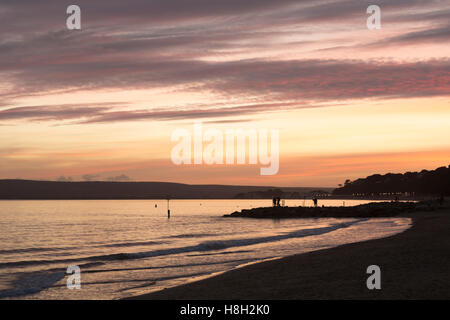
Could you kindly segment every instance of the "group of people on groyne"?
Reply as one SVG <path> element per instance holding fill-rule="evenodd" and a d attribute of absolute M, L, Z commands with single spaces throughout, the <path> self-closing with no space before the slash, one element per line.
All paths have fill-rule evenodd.
<path fill-rule="evenodd" d="M 314 206 L 315 207 L 317 207 L 318 203 L 318 199 L 315 197 L 311 200 L 313 200 Z"/>
<path fill-rule="evenodd" d="M 281 198 L 279 197 L 273 197 L 273 207 L 278 207 L 282 206 L 280 204 Z M 313 200 L 314 207 L 317 207 L 318 203 L 318 201 L 317 197 L 315 197 L 311 200 Z M 284 207 L 284 204 L 283 205 Z"/>
<path fill-rule="evenodd" d="M 273 207 L 280 207 L 280 203 L 281 199 L 280 197 L 273 197 Z"/>

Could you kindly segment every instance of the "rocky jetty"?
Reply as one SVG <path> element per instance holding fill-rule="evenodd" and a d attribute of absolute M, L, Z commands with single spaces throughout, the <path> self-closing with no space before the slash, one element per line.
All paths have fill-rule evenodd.
<path fill-rule="evenodd" d="M 430 201 L 412 202 L 377 202 L 349 207 L 296 207 L 269 207 L 255 208 L 232 213 L 223 217 L 267 218 L 273 219 L 300 218 L 321 218 L 325 217 L 342 218 L 361 218 L 384 217 L 391 217 L 413 212 L 426 211 L 432 211 L 447 208 L 449 203 L 441 203 L 438 201 Z"/>

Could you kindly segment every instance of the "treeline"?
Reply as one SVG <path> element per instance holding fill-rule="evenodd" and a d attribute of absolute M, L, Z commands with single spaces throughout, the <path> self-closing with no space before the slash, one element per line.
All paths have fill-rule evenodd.
<path fill-rule="evenodd" d="M 446 167 L 440 167 L 435 170 L 423 170 L 419 172 L 407 172 L 403 174 L 398 174 L 390 173 L 383 175 L 378 174 L 372 175 L 366 178 L 361 178 L 354 181 L 347 180 L 343 186 L 334 190 L 332 194 L 339 195 L 358 195 L 362 196 L 373 195 L 400 194 L 408 196 L 431 195 L 439 195 L 443 194 L 449 197 L 450 193 L 450 166 Z"/>

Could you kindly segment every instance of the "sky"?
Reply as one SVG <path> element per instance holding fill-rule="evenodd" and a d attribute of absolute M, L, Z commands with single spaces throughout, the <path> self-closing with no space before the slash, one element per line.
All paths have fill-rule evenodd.
<path fill-rule="evenodd" d="M 226 184 L 278 186 L 312 186 L 335 187 L 345 181 L 378 173 L 417 171 L 450 165 L 450 0 L 163 0 L 130 0 L 126 2 L 114 0 L 1 0 L 0 8 L 0 179 L 147 181 L 164 181 L 194 184 Z M 276 175 L 260 176 L 260 165 L 176 165 L 171 161 L 172 133 L 178 129 L 192 130 L 195 121 L 201 121 L 204 127 L 224 131 L 231 129 L 279 129 L 279 169 Z M 73 3 L 81 7 L 81 30 L 67 30 L 67 7 Z M 381 8 L 381 30 L 367 29 L 367 6 L 376 4 Z"/>

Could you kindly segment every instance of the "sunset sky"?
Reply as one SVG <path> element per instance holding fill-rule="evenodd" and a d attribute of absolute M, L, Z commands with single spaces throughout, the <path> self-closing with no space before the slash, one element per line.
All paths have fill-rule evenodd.
<path fill-rule="evenodd" d="M 162 1 L 70 0 L 1 0 L 0 6 L 0 179 L 13 178 L 55 180 L 62 176 L 77 180 L 99 180 L 164 181 L 197 184 L 209 183 L 284 186 L 336 186 L 344 181 L 379 173 L 415 171 L 450 165 L 450 0 L 166 0 Z M 192 129 L 194 121 L 202 121 L 204 127 L 225 130 L 231 128 L 280 129 L 280 169 L 276 176 L 259 175 L 260 165 L 207 165 L 175 166 L 171 160 L 171 133 L 178 128 Z M 366 25 L 368 5 L 379 4 L 382 14 L 382 30 L 369 30 Z M 68 30 L 66 8 L 72 4 L 80 5 L 82 30 Z"/>

